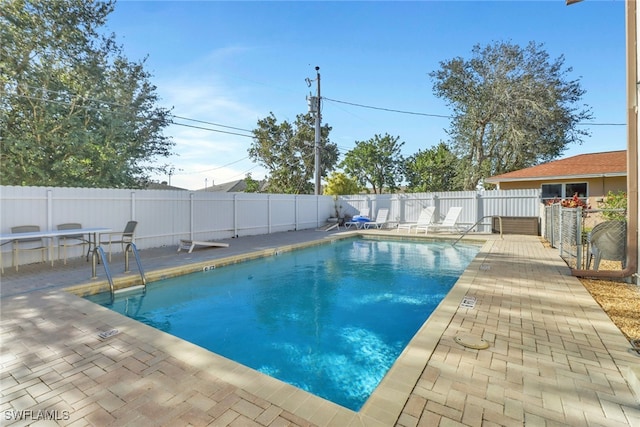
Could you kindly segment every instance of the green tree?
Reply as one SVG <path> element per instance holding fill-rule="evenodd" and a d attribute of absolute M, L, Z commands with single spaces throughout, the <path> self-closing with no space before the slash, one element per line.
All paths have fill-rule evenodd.
<path fill-rule="evenodd" d="M 387 134 L 383 136 L 377 134 L 367 141 L 356 141 L 356 147 L 347 152 L 341 166 L 347 174 L 354 178 L 362 187 L 371 186 L 374 193 L 382 193 L 385 188 L 390 191 L 396 191 L 403 177 L 403 166 L 404 160 L 400 150 L 405 142 L 398 142 L 400 137 L 393 137 Z"/>
<path fill-rule="evenodd" d="M 458 165 L 459 161 L 456 156 L 452 153 L 444 142 L 440 142 L 437 146 L 424 151 L 420 150 L 415 154 L 407 158 L 405 162 L 405 177 L 409 192 L 427 192 L 450 191 L 457 191 L 462 189 L 462 184 L 460 179 L 458 179 Z"/>
<path fill-rule="evenodd" d="M 315 120 L 311 114 L 299 114 L 294 124 L 285 121 L 279 124 L 272 112 L 268 117 L 258 121 L 257 128 L 253 131 L 254 139 L 248 151 L 251 159 L 263 165 L 269 171 L 268 184 L 268 192 L 273 193 L 298 194 L 314 194 L 314 175 L 315 159 L 314 152 L 315 130 Z M 329 141 L 330 126 L 326 124 L 321 127 L 321 176 L 325 177 L 327 173 L 334 169 L 338 158 L 338 147 Z"/>
<path fill-rule="evenodd" d="M 341 172 L 334 172 L 329 176 L 327 180 L 327 184 L 324 189 L 323 194 L 328 195 L 351 195 L 356 194 L 360 191 L 360 187 L 356 180 L 350 178 L 345 174 Z"/>
<path fill-rule="evenodd" d="M 245 186 L 246 184 L 245 192 L 250 193 L 255 193 L 259 192 L 260 186 L 260 182 L 252 178 L 251 173 L 247 173 L 245 177 Z"/>
<path fill-rule="evenodd" d="M 433 88 L 436 96 L 445 99 L 453 109 L 453 116 L 449 132 L 451 139 L 450 144 L 461 161 L 460 173 L 465 177 L 463 187 L 467 190 L 473 190 L 483 178 L 531 166 L 557 158 L 570 143 L 580 143 L 588 131 L 578 127 L 579 122 L 593 118 L 589 108 L 577 105 L 584 93 L 578 80 L 566 80 L 572 69 L 564 67 L 564 56 L 551 60 L 541 45 L 531 42 L 524 48 L 506 42 L 497 42 L 483 48 L 478 45 L 474 46 L 470 61 L 459 57 L 440 63 L 442 69 L 429 73 L 434 82 Z"/>
<path fill-rule="evenodd" d="M 125 58 L 113 35 L 103 36 L 98 31 L 114 8 L 115 1 L 72 0 L 59 1 L 39 0 L 3 0 L 0 4 L 0 133 L 2 137 L 0 148 L 0 181 L 6 185 L 37 185 L 111 187 L 135 187 L 143 185 L 152 172 L 165 173 L 168 166 L 151 166 L 156 157 L 168 157 L 174 144 L 161 130 L 170 123 L 168 110 L 156 106 L 158 99 L 143 62 L 131 62 Z"/>

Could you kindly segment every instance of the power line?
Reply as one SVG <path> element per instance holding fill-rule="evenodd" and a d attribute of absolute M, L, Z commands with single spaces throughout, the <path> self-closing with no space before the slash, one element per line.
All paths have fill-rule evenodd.
<path fill-rule="evenodd" d="M 257 164 L 247 170 L 239 174 L 233 176 L 232 178 L 235 178 L 243 176 L 246 177 L 247 173 L 259 166 L 261 165 Z"/>
<path fill-rule="evenodd" d="M 213 168 L 200 171 L 190 172 L 186 172 L 178 175 L 188 175 L 204 173 L 214 171 L 240 162 L 249 158 L 248 156 L 245 157 L 234 161 L 218 167 Z"/>
<path fill-rule="evenodd" d="M 215 129 L 208 128 L 200 126 L 185 124 L 183 123 L 173 122 L 169 124 L 186 127 L 192 128 L 214 132 L 222 133 L 240 136 L 249 138 L 253 138 L 255 136 L 253 135 L 249 135 L 233 132 Z"/>
<path fill-rule="evenodd" d="M 13 96 L 40 101 L 82 109 L 88 109 L 96 111 L 104 111 L 104 105 L 126 109 L 133 109 L 134 107 L 130 105 L 121 104 L 99 99 L 87 97 L 69 92 L 46 89 L 24 84 L 20 84 L 21 87 L 27 88 L 36 91 L 41 91 L 43 95 L 39 96 L 35 96 L 24 94 L 14 93 Z M 231 129 L 247 132 L 253 132 L 253 130 L 230 126 L 207 121 L 189 118 L 172 114 L 167 116 L 176 119 L 191 121 Z M 44 98 L 44 93 L 67 97 L 73 97 L 85 101 L 103 104 L 103 106 L 96 106 L 73 104 L 69 101 Z M 247 135 L 208 128 L 189 125 L 176 122 L 172 122 L 171 124 L 215 132 L 224 133 L 253 138 L 253 135 Z"/>
<path fill-rule="evenodd" d="M 455 117 L 451 116 L 441 115 L 436 114 L 408 111 L 367 105 L 344 101 L 331 99 L 331 98 L 324 97 L 321 99 L 333 102 L 350 105 L 358 107 L 371 109 L 392 112 L 403 114 L 426 116 L 429 117 L 446 118 L 451 119 Z M 586 123 L 577 123 L 577 125 L 584 126 L 626 126 L 626 123 L 596 123 L 588 122 Z"/>
<path fill-rule="evenodd" d="M 103 108 L 86 105 L 72 105 L 70 102 L 31 96 L 30 95 L 14 94 L 14 96 L 29 99 L 76 108 L 77 109 L 85 109 L 97 111 L 103 110 Z M 249 138 L 253 138 L 255 135 L 250 135 L 210 128 L 186 124 L 173 121 L 167 124 L 169 125 L 173 125 L 193 128 L 203 130 L 240 136 Z M 227 128 L 240 130 L 249 132 L 253 132 L 250 130 L 203 121 L 195 119 L 191 119 L 181 116 L 169 115 L 170 117 L 174 117 L 183 120 L 188 120 L 212 125 Z M 159 119 L 138 117 L 139 120 L 157 120 Z M 133 108 L 131 107 L 123 106 L 118 104 L 110 104 L 124 108 Z"/>
<path fill-rule="evenodd" d="M 625 123 L 592 123 L 589 122 L 585 123 L 578 123 L 575 125 L 584 126 L 624 126 L 628 125 Z"/>
<path fill-rule="evenodd" d="M 59 95 L 65 97 L 73 97 L 81 100 L 99 103 L 122 108 L 134 108 L 133 106 L 109 101 L 87 97 L 67 91 L 60 91 L 48 89 L 41 87 L 37 87 L 25 84 L 18 84 L 15 88 L 16 92 L 18 87 L 25 87 L 36 91 L 40 91 L 43 93 Z M 23 97 L 32 99 L 61 104 L 66 104 L 62 101 L 57 101 L 41 97 L 35 97 L 14 93 L 15 96 Z M 88 106 L 78 106 L 84 108 L 92 108 Z M 70 106 L 71 104 L 67 102 L 66 105 Z M 93 107 L 95 109 L 99 108 Z"/>
<path fill-rule="evenodd" d="M 323 96 L 322 100 L 327 100 L 333 102 L 345 104 L 359 107 L 364 108 L 379 110 L 392 112 L 404 114 L 416 115 L 432 117 L 445 118 L 451 119 L 453 117 L 443 115 L 415 112 L 400 110 L 381 107 L 378 107 L 361 104 L 344 101 L 336 100 L 324 97 Z"/>
<path fill-rule="evenodd" d="M 174 115 L 170 115 L 173 117 L 178 119 L 196 122 L 210 125 L 215 126 L 232 129 L 244 131 L 249 132 L 253 132 L 253 130 L 240 128 L 231 126 L 214 123 L 212 122 L 195 119 L 180 116 Z"/>

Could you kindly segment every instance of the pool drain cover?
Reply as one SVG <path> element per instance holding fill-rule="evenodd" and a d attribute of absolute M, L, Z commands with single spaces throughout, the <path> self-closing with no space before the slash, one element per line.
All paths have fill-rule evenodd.
<path fill-rule="evenodd" d="M 118 334 L 120 332 L 116 329 L 112 329 L 110 330 L 101 332 L 98 334 L 98 338 L 102 340 L 104 340 Z"/>
<path fill-rule="evenodd" d="M 475 349 L 486 349 L 489 347 L 489 343 L 486 341 L 484 339 L 469 335 L 457 335 L 454 339 L 457 343 L 465 347 Z"/>
<path fill-rule="evenodd" d="M 474 308 L 476 303 L 476 298 L 472 296 L 465 296 L 462 301 L 460 305 L 460 307 L 467 308 Z"/>

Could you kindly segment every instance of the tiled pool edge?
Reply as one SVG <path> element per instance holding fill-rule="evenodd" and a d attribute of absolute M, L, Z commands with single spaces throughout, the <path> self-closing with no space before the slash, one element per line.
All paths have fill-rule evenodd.
<path fill-rule="evenodd" d="M 318 245 L 330 243 L 333 241 L 353 237 L 358 233 L 340 233 L 323 238 L 300 243 L 285 245 L 257 250 L 242 254 L 233 255 L 204 261 L 190 262 L 178 267 L 172 267 L 154 270 L 144 273 L 148 283 L 151 282 L 198 272 L 204 269 L 216 268 L 265 257 L 274 256 L 281 253 Z M 110 292 L 109 282 L 105 279 L 92 282 L 88 282 L 64 288 L 63 290 L 81 297 L 104 292 Z M 114 279 L 114 288 L 117 290 L 140 284 L 140 278 L 136 273 L 126 277 L 119 277 Z"/>
<path fill-rule="evenodd" d="M 480 266 L 491 241 L 475 236 L 471 241 L 478 243 L 484 241 L 483 247 L 427 321 L 421 327 L 359 412 L 355 412 L 242 365 L 188 342 L 80 298 L 92 292 L 82 292 L 83 288 L 92 289 L 109 284 L 91 283 L 64 289 L 71 297 L 78 298 L 86 305 L 82 311 L 87 312 L 93 308 L 101 312 L 100 317 L 113 327 L 143 341 L 152 340 L 153 346 L 236 387 L 254 395 L 319 426 L 390 426 L 397 421 L 410 395 L 449 323 L 458 309 L 460 303 Z M 433 237 L 370 232 L 346 232 L 311 241 L 251 252 L 244 255 L 238 255 L 150 272 L 147 276 L 150 281 L 203 270 L 204 266 L 222 266 L 321 244 L 358 235 L 395 240 L 440 240 Z M 121 286 L 131 285 L 135 277 L 122 279 L 117 283 Z"/>
<path fill-rule="evenodd" d="M 63 292 L 66 298 L 72 298 L 64 302 L 90 316 L 93 322 L 101 322 L 129 337 L 135 341 L 145 343 L 197 369 L 205 372 L 222 381 L 256 396 L 317 425 L 327 425 L 335 417 L 349 422 L 343 425 L 349 425 L 357 417 L 356 413 L 312 394 L 240 364 L 196 345 L 112 311 L 75 295 Z M 328 414 L 333 415 L 326 420 Z"/>
<path fill-rule="evenodd" d="M 398 419 L 412 391 L 415 387 L 432 354 L 457 311 L 461 309 L 460 304 L 470 287 L 473 280 L 485 259 L 493 242 L 486 240 L 481 249 L 445 297 L 409 343 L 360 411 L 360 415 L 369 419 L 383 420 L 384 425 L 393 425 Z M 399 400 L 399 395 L 406 398 Z"/>

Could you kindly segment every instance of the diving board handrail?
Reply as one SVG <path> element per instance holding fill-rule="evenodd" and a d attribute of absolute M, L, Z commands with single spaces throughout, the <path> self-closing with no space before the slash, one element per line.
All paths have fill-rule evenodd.
<path fill-rule="evenodd" d="M 133 252 L 137 265 L 142 281 L 143 286 L 144 286 L 146 290 L 146 279 L 140 258 L 139 253 L 136 246 L 133 242 L 127 244 L 125 251 L 125 272 L 129 272 L 129 251 Z"/>
<path fill-rule="evenodd" d="M 502 222 L 502 218 L 501 216 L 491 215 L 486 215 L 488 216 L 484 216 L 477 221 L 473 225 L 463 232 L 459 238 L 454 242 L 453 241 L 452 246 L 455 246 L 462 238 L 466 236 L 468 232 L 475 228 L 480 222 L 487 218 L 497 217 L 499 222 L 500 238 L 503 239 Z"/>

